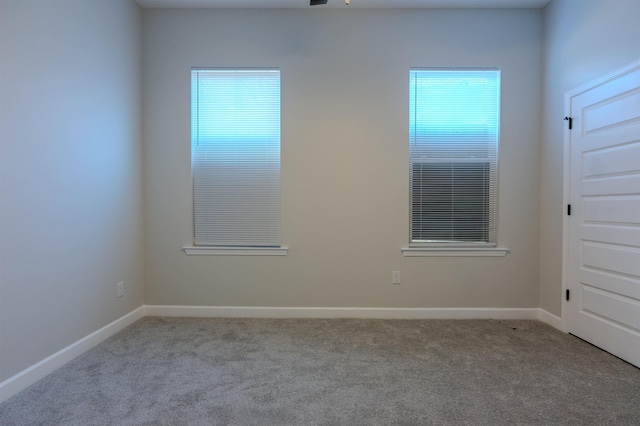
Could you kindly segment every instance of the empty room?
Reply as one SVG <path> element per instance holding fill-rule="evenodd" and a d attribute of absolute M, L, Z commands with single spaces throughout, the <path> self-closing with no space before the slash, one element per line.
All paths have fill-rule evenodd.
<path fill-rule="evenodd" d="M 0 0 L 0 425 L 383 425 L 640 424 L 640 79 L 640 0 Z"/>

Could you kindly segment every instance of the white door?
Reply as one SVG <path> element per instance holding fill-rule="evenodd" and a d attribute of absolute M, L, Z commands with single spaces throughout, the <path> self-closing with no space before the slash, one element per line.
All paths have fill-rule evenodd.
<path fill-rule="evenodd" d="M 568 131 L 570 156 L 569 200 L 572 214 L 568 217 L 568 240 L 567 289 L 571 291 L 565 306 L 567 315 L 567 331 L 635 365 L 640 367 L 640 62 L 622 71 L 568 93 L 565 99 L 572 119 L 572 130 Z"/>

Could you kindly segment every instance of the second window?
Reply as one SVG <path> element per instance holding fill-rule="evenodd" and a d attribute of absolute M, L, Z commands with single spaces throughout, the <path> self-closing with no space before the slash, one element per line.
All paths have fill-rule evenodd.
<path fill-rule="evenodd" d="M 497 188 L 497 173 L 500 105 L 500 71 L 496 69 L 411 69 L 410 76 L 409 133 L 410 137 L 410 242 L 412 246 L 447 245 L 484 245 L 491 246 L 496 244 Z"/>

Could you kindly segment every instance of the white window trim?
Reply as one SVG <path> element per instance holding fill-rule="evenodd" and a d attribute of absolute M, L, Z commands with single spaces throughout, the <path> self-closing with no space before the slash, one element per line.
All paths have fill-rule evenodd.
<path fill-rule="evenodd" d="M 286 256 L 288 253 L 288 247 L 225 247 L 203 246 L 185 246 L 182 249 L 186 255 L 191 255 L 228 256 Z"/>
<path fill-rule="evenodd" d="M 449 248 L 437 247 L 409 247 L 401 249 L 404 257 L 504 257 L 511 252 L 508 248 L 494 247 L 473 248 L 467 247 L 453 247 Z"/>

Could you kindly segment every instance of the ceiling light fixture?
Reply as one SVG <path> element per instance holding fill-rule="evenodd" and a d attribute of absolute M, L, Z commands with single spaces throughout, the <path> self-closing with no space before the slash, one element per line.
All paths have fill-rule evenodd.
<path fill-rule="evenodd" d="M 327 4 L 327 0 L 310 0 L 310 6 L 323 5 Z M 345 5 L 347 5 L 347 7 L 350 3 L 350 0 L 345 0 Z"/>

